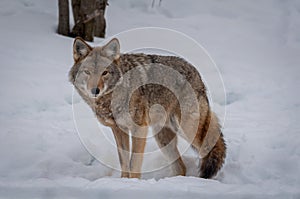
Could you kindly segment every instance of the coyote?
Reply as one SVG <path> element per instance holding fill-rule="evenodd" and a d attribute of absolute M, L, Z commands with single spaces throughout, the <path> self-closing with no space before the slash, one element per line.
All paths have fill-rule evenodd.
<path fill-rule="evenodd" d="M 218 120 L 214 112 L 210 108 L 205 86 L 196 68 L 183 59 L 175 56 L 164 56 L 149 54 L 120 54 L 120 42 L 115 38 L 111 40 L 104 46 L 92 47 L 79 37 L 74 40 L 73 49 L 74 64 L 69 73 L 69 79 L 85 102 L 90 106 L 100 123 L 111 128 L 117 145 L 120 165 L 122 170 L 121 177 L 140 178 L 148 127 L 152 127 L 155 139 L 162 152 L 172 165 L 172 169 L 176 175 L 185 175 L 186 167 L 177 148 L 177 135 L 181 136 L 189 142 L 202 159 L 200 167 L 200 178 L 213 178 L 223 165 L 226 154 L 226 147 Z M 155 79 L 164 83 L 178 88 L 175 94 L 172 89 L 154 82 L 150 79 Z M 184 92 L 189 84 L 193 92 Z M 182 110 L 182 103 L 187 103 L 186 110 Z M 132 140 L 131 152 L 129 139 L 130 135 Z M 128 115 L 119 113 L 127 110 Z M 131 93 L 127 91 L 135 87 Z M 191 99 L 194 95 L 195 103 Z M 134 69 L 135 73 L 129 74 Z M 172 75 L 172 70 L 177 75 Z M 181 125 L 184 119 L 185 124 Z M 160 111 L 163 107 L 164 111 Z"/>

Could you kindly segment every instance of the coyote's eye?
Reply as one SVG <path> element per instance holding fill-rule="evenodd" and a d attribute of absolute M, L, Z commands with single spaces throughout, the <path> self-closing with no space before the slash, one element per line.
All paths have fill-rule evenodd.
<path fill-rule="evenodd" d="M 102 74 L 102 76 L 106 76 L 108 73 L 108 71 L 104 71 Z"/>
<path fill-rule="evenodd" d="M 88 70 L 84 70 L 85 74 L 90 75 L 90 72 Z"/>

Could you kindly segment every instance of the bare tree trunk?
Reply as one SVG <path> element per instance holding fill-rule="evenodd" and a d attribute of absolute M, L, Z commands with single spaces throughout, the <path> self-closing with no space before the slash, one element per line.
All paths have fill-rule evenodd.
<path fill-rule="evenodd" d="M 58 33 L 63 35 L 70 36 L 74 37 L 79 36 L 88 41 L 93 41 L 93 37 L 96 36 L 105 38 L 106 21 L 104 17 L 105 9 L 108 4 L 108 0 L 71 0 L 72 4 L 73 15 L 74 21 L 74 27 L 72 28 L 72 32 L 70 32 L 69 21 L 69 0 L 58 0 L 59 8 L 59 16 Z"/>
<path fill-rule="evenodd" d="M 95 8 L 99 11 L 100 11 L 99 15 L 95 18 L 95 30 L 94 35 L 98 37 L 104 38 L 105 37 L 106 21 L 104 16 L 105 12 L 105 9 L 107 5 L 107 0 L 96 0 L 96 6 Z"/>
<path fill-rule="evenodd" d="M 84 26 L 83 19 L 84 21 L 83 14 L 81 12 L 81 0 L 72 0 L 72 9 L 73 13 L 74 23 L 75 24 L 70 35 L 70 36 L 74 37 L 79 36 L 83 37 L 84 33 Z"/>
<path fill-rule="evenodd" d="M 72 9 L 73 13 L 74 23 L 75 25 L 80 19 L 80 11 L 79 13 L 80 9 L 80 4 L 81 0 L 72 0 Z"/>
<path fill-rule="evenodd" d="M 60 0 L 58 1 L 59 11 L 59 16 L 58 31 L 57 29 L 58 34 L 64 35 L 68 36 L 70 32 L 69 21 L 69 4 L 68 0 Z"/>
<path fill-rule="evenodd" d="M 89 41 L 93 41 L 94 31 L 94 27 L 95 19 L 93 18 L 89 20 L 88 21 L 89 15 L 91 15 L 94 11 L 95 13 L 95 0 L 84 0 L 80 2 L 82 3 L 81 4 L 80 11 L 82 13 L 84 20 L 84 32 L 83 39 Z"/>
<path fill-rule="evenodd" d="M 82 37 L 85 40 L 89 41 L 93 41 L 94 31 L 95 18 L 97 14 L 97 9 L 96 11 L 95 4 L 96 4 L 95 0 L 72 0 L 72 4 L 74 20 L 75 24 L 72 30 L 71 36 L 75 37 L 78 36 Z"/>

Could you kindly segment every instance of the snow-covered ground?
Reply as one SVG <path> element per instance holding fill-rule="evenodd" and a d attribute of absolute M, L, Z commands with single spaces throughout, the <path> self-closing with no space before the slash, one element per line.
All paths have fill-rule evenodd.
<path fill-rule="evenodd" d="M 300 102 L 299 98 L 300 82 L 300 2 L 296 0 L 256 0 L 248 1 L 228 0 L 224 1 L 214 0 L 163 0 L 160 8 L 157 0 L 155 6 L 151 8 L 152 0 L 109 0 L 110 5 L 107 9 L 107 37 L 128 29 L 144 26 L 156 26 L 175 29 L 192 37 L 205 47 L 217 64 L 223 77 L 228 101 L 226 105 L 227 114 L 224 133 L 228 148 L 226 162 L 222 170 L 215 179 L 207 180 L 195 177 L 197 160 L 190 156 L 183 157 L 187 164 L 189 177 L 172 177 L 168 169 L 145 174 L 143 180 L 119 178 L 120 173 L 94 160 L 85 149 L 81 143 L 74 127 L 72 108 L 72 87 L 68 81 L 67 74 L 72 64 L 72 39 L 55 34 L 57 22 L 57 1 L 41 0 L 1 0 L 0 5 L 0 57 L 1 63 L 0 82 L 0 111 L 0 198 L 137 198 L 300 198 L 300 122 Z M 107 153 L 107 158 L 116 157 L 116 153 Z M 97 39 L 95 45 L 102 40 Z"/>

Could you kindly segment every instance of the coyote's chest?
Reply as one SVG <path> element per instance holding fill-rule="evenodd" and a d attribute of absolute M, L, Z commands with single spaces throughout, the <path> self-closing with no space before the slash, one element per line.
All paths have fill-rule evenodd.
<path fill-rule="evenodd" d="M 111 108 L 111 94 L 107 94 L 109 95 L 102 96 L 98 98 L 95 100 L 93 109 L 97 117 L 97 118 L 102 124 L 107 125 L 109 126 L 114 124 L 114 120 Z"/>

